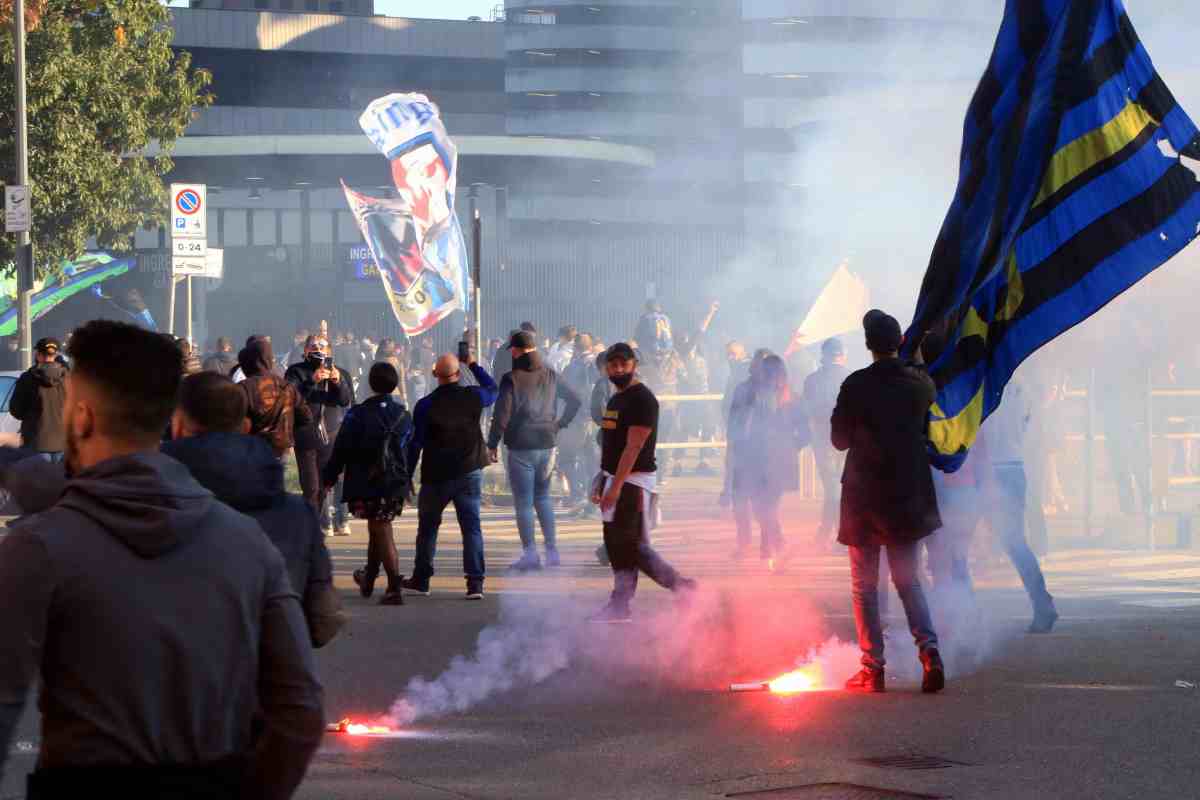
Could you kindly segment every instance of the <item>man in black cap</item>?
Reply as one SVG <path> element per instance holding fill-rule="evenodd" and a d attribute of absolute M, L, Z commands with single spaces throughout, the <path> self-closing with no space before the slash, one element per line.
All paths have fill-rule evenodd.
<path fill-rule="evenodd" d="M 846 365 L 847 359 L 844 345 L 840 339 L 830 338 L 821 345 L 822 362 L 820 367 L 805 379 L 803 389 L 803 400 L 812 433 L 812 445 L 817 471 L 823 490 L 823 507 L 821 523 L 817 536 L 817 544 L 826 548 L 836 532 L 841 491 L 840 479 L 845 459 L 831 444 L 831 418 L 841 386 L 850 373 Z"/>
<path fill-rule="evenodd" d="M 534 518 L 535 512 L 542 529 L 545 545 L 547 566 L 558 567 L 561 563 L 556 536 L 556 523 L 550 489 L 555 464 L 554 451 L 558 432 L 571 424 L 581 405 L 581 399 L 553 370 L 545 365 L 532 333 L 521 331 L 511 336 L 508 346 L 513 360 L 513 369 L 502 377 L 488 438 L 489 458 L 493 463 L 498 462 L 498 448 L 502 438 L 507 449 L 506 465 L 523 551 L 519 560 L 511 568 L 518 571 L 538 570 L 542 566 L 535 541 Z M 565 405 L 562 417 L 558 418 L 557 405 L 560 400 Z"/>
<path fill-rule="evenodd" d="M 831 442 L 840 451 L 848 451 L 843 481 L 839 542 L 849 547 L 854 611 L 864 668 L 846 683 L 848 691 L 885 692 L 884 673 L 885 662 L 878 593 L 880 550 L 885 547 L 893 581 L 901 600 L 924 667 L 922 690 L 930 694 L 944 688 L 944 671 L 929 611 L 918 576 L 918 542 L 941 527 L 926 446 L 927 417 L 936 395 L 935 385 L 923 369 L 903 363 L 898 356 L 903 337 L 897 320 L 875 309 L 863 317 L 866 343 L 875 363 L 850 375 L 842 385 L 832 417 Z"/>
<path fill-rule="evenodd" d="M 65 432 L 63 422 L 63 412 L 66 391 L 65 380 L 68 370 L 59 359 L 61 346 L 58 340 L 51 338 L 42 338 L 35 345 L 35 364 L 18 378 L 11 397 L 9 410 L 13 417 L 21 421 L 20 433 L 25 447 L 40 454 L 44 459 L 54 462 L 61 461 L 65 447 Z"/>
<path fill-rule="evenodd" d="M 635 593 L 639 572 L 644 572 L 657 583 L 674 592 L 695 590 L 695 582 L 679 575 L 650 545 L 649 536 L 657 500 L 655 451 L 658 423 L 658 402 L 651 390 L 637 379 L 637 356 L 627 343 L 617 343 L 607 351 L 604 370 L 616 390 L 608 402 L 602 418 L 602 468 L 604 480 L 593 486 L 591 501 L 601 507 L 605 548 L 614 573 L 614 590 L 608 604 L 590 620 L 594 622 L 619 623 L 631 621 L 630 604 Z"/>

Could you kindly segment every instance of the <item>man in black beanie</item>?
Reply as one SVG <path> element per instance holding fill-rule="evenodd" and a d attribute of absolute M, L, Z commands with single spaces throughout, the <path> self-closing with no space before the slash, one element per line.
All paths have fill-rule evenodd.
<path fill-rule="evenodd" d="M 885 547 L 893 581 L 901 600 L 924 667 L 923 692 L 939 692 L 944 686 L 944 673 L 936 636 L 918 574 L 918 542 L 941 527 L 926 446 L 927 417 L 936 395 L 935 384 L 922 368 L 906 364 L 898 357 L 903 338 L 899 322 L 881 311 L 872 310 L 863 319 L 866 344 L 873 357 L 873 365 L 850 375 L 843 383 L 832 418 L 831 444 L 840 451 L 848 451 L 843 480 L 839 542 L 849 547 L 854 611 L 864 668 L 845 684 L 850 691 L 885 692 L 884 671 L 885 664 L 878 591 L 880 552 Z"/>

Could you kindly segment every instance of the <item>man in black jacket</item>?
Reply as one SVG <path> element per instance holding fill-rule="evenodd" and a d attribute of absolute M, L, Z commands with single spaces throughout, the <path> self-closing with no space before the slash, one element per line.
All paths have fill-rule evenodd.
<path fill-rule="evenodd" d="M 305 361 L 290 365 L 284 378 L 295 386 L 302 400 L 309 405 L 314 422 L 295 431 L 295 451 L 302 490 L 306 499 L 317 513 L 326 534 L 349 535 L 349 529 L 340 500 L 340 486 L 332 494 L 332 507 L 326 509 L 320 483 L 320 474 L 331 455 L 334 442 L 346 409 L 353 404 L 352 379 L 345 369 L 327 362 L 330 351 L 328 340 L 318 335 L 309 335 L 304 343 Z"/>
<path fill-rule="evenodd" d="M 926 692 L 940 691 L 944 685 L 944 671 L 937 647 L 938 643 L 918 574 L 918 542 L 941 527 L 926 446 L 927 416 L 937 393 L 933 382 L 923 369 L 904 364 L 897 355 L 903 339 L 898 321 L 876 309 L 864 317 L 865 340 L 875 362 L 869 367 L 852 374 L 842 384 L 832 418 L 831 444 L 840 451 L 848 451 L 843 480 L 839 542 L 849 547 L 854 609 L 864 668 L 846 683 L 847 690 L 883 693 L 885 659 L 879 609 L 878 586 L 881 547 L 885 547 L 894 585 L 900 597 L 924 667 L 922 690 Z"/>
<path fill-rule="evenodd" d="M 522 557 L 510 567 L 519 571 L 541 569 L 541 564 L 536 545 L 534 527 L 534 510 L 543 532 L 547 566 L 556 567 L 561 563 L 556 544 L 556 526 L 550 486 L 554 468 L 554 450 L 558 432 L 571 424 L 581 405 L 581 399 L 553 370 L 544 365 L 532 334 L 522 331 L 510 337 L 509 348 L 513 361 L 513 370 L 502 378 L 488 440 L 490 461 L 498 461 L 497 449 L 502 437 L 507 449 L 507 469 L 523 551 Z M 557 401 L 562 401 L 565 407 L 561 419 L 557 415 Z"/>
<path fill-rule="evenodd" d="M 24 447 L 39 453 L 43 459 L 55 462 L 61 460 L 65 444 L 65 437 L 62 419 L 65 394 L 65 380 L 68 370 L 59 359 L 60 343 L 52 338 L 43 338 L 35 345 L 35 364 L 18 378 L 11 397 L 9 410 L 13 417 L 21 421 L 20 432 Z"/>
<path fill-rule="evenodd" d="M 418 401 L 413 412 L 413 436 L 410 442 L 407 463 L 410 470 L 421 464 L 421 484 L 418 500 L 418 530 L 413 578 L 403 580 L 404 591 L 428 596 L 438 533 L 445 507 L 453 501 L 463 540 L 463 564 L 469 600 L 482 599 L 485 568 L 479 508 L 482 490 L 482 471 L 489 461 L 480 422 L 483 410 L 496 402 L 497 387 L 490 375 L 474 361 L 468 366 L 478 385 L 460 386 L 461 364 L 453 354 L 444 354 L 437 360 L 433 372 L 439 387 Z"/>

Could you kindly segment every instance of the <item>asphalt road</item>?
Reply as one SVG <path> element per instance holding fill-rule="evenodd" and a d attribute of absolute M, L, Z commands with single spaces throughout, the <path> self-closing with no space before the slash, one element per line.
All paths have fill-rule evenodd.
<path fill-rule="evenodd" d="M 298 796 L 304 798 L 488 798 L 710 798 L 779 789 L 764 798 L 942 797 L 963 798 L 1200 798 L 1200 763 L 1195 738 L 1200 715 L 1200 689 L 1176 687 L 1177 679 L 1200 684 L 1200 553 L 1077 550 L 1050 556 L 1044 566 L 1063 618 L 1051 636 L 1027 636 L 1028 607 L 1011 568 L 980 543 L 975 555 L 979 613 L 971 614 L 962 599 L 935 598 L 950 684 L 941 696 L 916 692 L 916 656 L 894 597 L 889 634 L 889 693 L 858 697 L 835 689 L 786 697 L 728 692 L 728 683 L 774 677 L 832 638 L 853 642 L 844 554 L 804 552 L 776 573 L 756 561 L 732 563 L 731 522 L 720 518 L 703 486 L 683 481 L 668 494 L 666 525 L 654 537 L 662 552 L 704 587 L 687 607 L 645 580 L 639 594 L 634 625 L 589 626 L 583 618 L 606 598 L 610 574 L 591 557 L 600 531 L 596 522 L 562 522 L 563 569 L 529 576 L 490 578 L 483 603 L 464 601 L 456 526 L 448 514 L 432 598 L 411 598 L 405 607 L 381 607 L 352 591 L 348 573 L 363 559 L 366 530 L 357 522 L 353 537 L 329 540 L 352 623 L 319 657 L 329 717 L 373 720 L 403 697 L 424 717 L 400 726 L 394 738 L 327 737 Z M 489 569 L 495 576 L 519 552 L 511 514 L 498 510 L 486 514 Z M 16 796 L 36 745 L 36 717 L 27 711 L 0 797 Z M 819 658 L 834 687 L 854 670 L 854 647 L 834 643 Z M 794 542 L 810 536 L 813 509 L 790 506 L 787 529 Z M 406 516 L 397 528 L 403 564 L 410 565 L 414 522 Z M 432 683 L 409 686 L 420 675 Z"/>

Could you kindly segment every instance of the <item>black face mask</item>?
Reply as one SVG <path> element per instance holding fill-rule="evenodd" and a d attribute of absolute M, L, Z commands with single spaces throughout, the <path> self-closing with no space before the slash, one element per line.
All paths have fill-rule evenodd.
<path fill-rule="evenodd" d="M 609 379 L 618 389 L 626 389 L 631 383 L 634 376 L 631 372 L 626 374 L 615 376 L 610 376 Z"/>
<path fill-rule="evenodd" d="M 313 366 L 318 367 L 322 365 L 324 358 L 320 352 L 311 352 L 306 358 L 307 362 Z"/>

